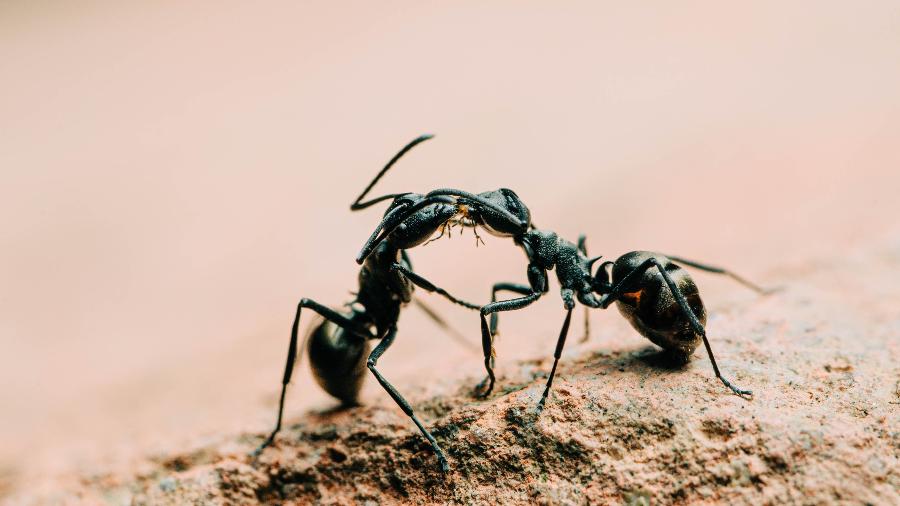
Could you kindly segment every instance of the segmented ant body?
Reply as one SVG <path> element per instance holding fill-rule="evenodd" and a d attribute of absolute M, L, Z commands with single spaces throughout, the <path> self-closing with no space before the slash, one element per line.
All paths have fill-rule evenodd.
<path fill-rule="evenodd" d="M 704 331 L 706 313 L 691 277 L 674 262 L 730 276 L 756 290 L 762 290 L 728 271 L 677 258 L 645 252 L 630 252 L 614 262 L 603 262 L 595 275 L 591 268 L 600 257 L 588 258 L 583 235 L 576 244 L 559 237 L 555 232 L 539 230 L 531 222 L 530 210 L 512 190 L 503 189 L 475 194 L 456 189 L 438 189 L 425 194 L 395 193 L 363 201 L 366 195 L 402 155 L 431 136 L 423 135 L 408 144 L 390 160 L 350 207 L 353 212 L 383 201 L 393 201 L 356 259 L 361 266 L 357 296 L 346 312 L 338 312 L 305 297 L 300 301 L 293 321 L 275 428 L 254 454 L 270 445 L 281 428 L 285 394 L 297 357 L 298 328 L 302 308 L 312 309 L 325 319 L 309 333 L 307 349 L 315 379 L 330 394 L 348 404 L 355 403 L 367 368 L 430 442 L 443 471 L 450 467 L 436 440 L 416 416 L 411 406 L 377 369 L 377 361 L 395 340 L 400 309 L 411 301 L 415 286 L 440 295 L 459 305 L 480 311 L 484 365 L 488 375 L 480 386 L 482 396 L 487 396 L 494 388 L 493 357 L 493 336 L 497 334 L 498 312 L 525 308 L 549 291 L 548 270 L 556 269 L 566 315 L 557 343 L 553 365 L 538 408 L 545 404 L 564 345 L 576 300 L 589 308 L 605 308 L 614 302 L 640 333 L 665 349 L 686 358 L 703 342 L 719 379 L 740 396 L 751 394 L 732 385 L 720 374 Z M 458 299 L 414 272 L 406 250 L 423 244 L 449 224 L 485 229 L 492 235 L 511 239 L 526 252 L 528 284 L 498 283 L 492 286 L 491 302 L 483 307 Z M 498 291 L 514 292 L 521 297 L 496 301 Z M 369 340 L 380 340 L 370 353 Z"/>
<path fill-rule="evenodd" d="M 542 408 L 546 401 L 565 342 L 576 300 L 588 308 L 605 308 L 614 303 L 639 333 L 677 357 L 686 361 L 702 341 L 705 346 L 716 376 L 733 392 L 741 396 L 752 395 L 751 391 L 735 387 L 720 372 L 705 332 L 706 311 L 696 286 L 689 274 L 677 264 L 729 276 L 761 294 L 765 290 L 724 269 L 670 256 L 644 251 L 634 251 L 621 256 L 615 262 L 605 261 L 593 275 L 592 267 L 601 257 L 588 257 L 584 235 L 575 244 L 552 232 L 538 229 L 531 222 L 529 209 L 512 190 L 503 189 L 481 194 L 478 200 L 468 199 L 464 208 L 447 220 L 460 219 L 459 212 L 464 214 L 461 223 L 466 226 L 483 227 L 494 235 L 511 238 L 525 253 L 528 260 L 527 274 L 528 284 L 500 283 L 493 285 L 490 303 L 480 308 L 482 341 L 487 378 L 478 386 L 482 396 L 487 396 L 495 385 L 493 337 L 497 332 L 499 312 L 521 309 L 533 303 L 549 290 L 548 271 L 555 268 L 566 314 L 557 342 L 552 369 L 538 407 Z M 415 229 L 419 220 L 415 215 L 433 193 L 416 197 L 422 206 L 413 205 L 389 211 L 362 249 L 356 260 L 361 263 L 390 235 L 406 227 Z M 498 301 L 497 292 L 512 292 L 520 297 Z M 485 201 L 494 205 L 489 209 L 483 208 Z M 383 198 L 395 198 L 405 194 L 394 194 Z M 507 212 L 498 212 L 494 206 L 504 208 Z M 458 196 L 464 193 L 454 190 Z"/>
<path fill-rule="evenodd" d="M 325 319 L 309 333 L 307 349 L 315 379 L 325 391 L 347 404 L 355 404 L 367 369 L 416 425 L 434 449 L 442 469 L 449 469 L 445 456 L 435 439 L 416 416 L 411 406 L 378 370 L 377 361 L 393 342 L 397 334 L 397 323 L 401 309 L 411 301 L 415 287 L 445 296 L 448 300 L 476 311 L 481 307 L 458 299 L 414 272 L 406 249 L 422 244 L 451 219 L 460 214 L 484 227 L 490 227 L 492 223 L 516 223 L 518 219 L 507 210 L 484 198 L 461 191 L 450 189 L 437 190 L 425 195 L 407 194 L 387 195 L 363 202 L 364 198 L 381 176 L 410 148 L 430 137 L 424 136 L 412 142 L 395 155 L 351 206 L 351 210 L 360 210 L 387 199 L 394 199 L 385 216 L 388 225 L 377 238 L 377 242 L 360 261 L 359 286 L 356 298 L 345 312 L 336 311 L 305 297 L 298 304 L 292 327 L 275 428 L 254 454 L 258 454 L 273 442 L 281 427 L 286 389 L 291 379 L 298 352 L 298 329 L 302 308 L 311 309 Z M 379 340 L 378 344 L 369 353 L 369 340 Z M 477 209 L 477 213 L 467 213 L 470 208 Z M 391 221 L 400 216 L 402 221 Z"/>

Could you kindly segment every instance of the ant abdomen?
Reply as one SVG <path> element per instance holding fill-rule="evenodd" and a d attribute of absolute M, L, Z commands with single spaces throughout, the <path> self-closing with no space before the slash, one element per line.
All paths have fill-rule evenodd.
<path fill-rule="evenodd" d="M 325 320 L 313 329 L 308 339 L 307 349 L 314 378 L 319 385 L 328 393 L 348 405 L 356 404 L 367 370 L 366 362 L 370 347 L 367 340 L 349 332 L 329 321 Z"/>
<path fill-rule="evenodd" d="M 652 265 L 646 269 L 649 259 L 655 259 L 659 266 L 664 269 L 684 296 L 690 308 L 701 324 L 705 326 L 707 314 L 696 285 L 686 270 L 674 263 L 667 256 L 645 251 L 635 251 L 626 254 L 617 259 L 612 268 L 612 284 L 615 285 L 637 269 L 646 268 L 643 272 L 635 272 L 634 277 L 624 288 L 616 303 L 620 312 L 632 325 L 637 331 L 655 344 L 685 360 L 692 354 L 702 341 L 702 336 L 695 333 L 688 318 L 681 309 L 673 293 L 656 266 Z"/>

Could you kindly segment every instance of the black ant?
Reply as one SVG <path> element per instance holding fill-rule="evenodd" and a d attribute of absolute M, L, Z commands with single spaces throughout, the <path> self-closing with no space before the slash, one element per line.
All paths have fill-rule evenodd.
<path fill-rule="evenodd" d="M 738 396 L 750 396 L 752 392 L 735 386 L 721 374 L 706 335 L 706 311 L 694 281 L 678 264 L 728 276 L 761 294 L 767 291 L 727 270 L 676 257 L 645 251 L 634 251 L 621 256 L 615 262 L 605 261 L 593 275 L 592 267 L 601 257 L 588 258 L 585 236 L 581 236 L 576 244 L 559 237 L 556 233 L 537 229 L 531 222 L 529 209 L 512 190 L 503 189 L 479 194 L 479 200 L 471 199 L 472 195 L 453 190 L 457 196 L 465 196 L 468 205 L 458 207 L 462 216 L 447 217 L 473 227 L 482 226 L 494 235 L 509 237 L 524 250 L 528 260 L 527 276 L 529 284 L 497 283 L 492 288 L 491 302 L 480 308 L 482 341 L 487 378 L 477 388 L 485 398 L 496 384 L 493 369 L 493 337 L 497 332 L 498 312 L 521 309 L 533 303 L 549 290 L 547 271 L 555 268 L 566 313 L 554 354 L 554 362 L 538 407 L 542 409 L 546 401 L 566 339 L 576 299 L 588 308 L 606 308 L 615 302 L 621 312 L 638 332 L 679 359 L 686 361 L 702 341 L 706 349 L 717 378 Z M 419 211 L 428 207 L 428 195 L 441 195 L 444 189 L 423 196 L 417 195 L 413 200 L 422 205 L 410 205 L 390 210 L 360 252 L 356 262 L 361 263 L 386 239 L 401 230 L 419 230 Z M 508 300 L 496 301 L 498 291 L 512 292 L 522 296 Z M 495 207 L 482 207 L 485 201 L 504 208 L 508 213 L 498 213 Z M 407 149 L 421 141 L 428 137 L 417 138 Z M 402 198 L 402 193 L 381 198 Z"/>
<path fill-rule="evenodd" d="M 523 219 L 510 213 L 509 206 L 501 206 L 491 200 L 459 190 L 443 189 L 420 195 L 410 193 L 387 195 L 362 202 L 375 184 L 399 158 L 414 146 L 431 136 L 422 136 L 411 142 L 393 157 L 351 205 L 351 211 L 360 210 L 387 199 L 394 199 L 373 239 L 381 232 L 376 244 L 366 250 L 365 260 L 360 259 L 359 287 L 356 298 L 345 312 L 339 312 L 304 297 L 298 304 L 292 326 L 275 428 L 253 454 L 257 455 L 272 442 L 281 428 L 286 390 L 297 358 L 298 329 L 302 308 L 312 309 L 325 319 L 309 333 L 307 348 L 315 380 L 327 392 L 347 404 L 355 404 L 367 369 L 415 424 L 431 445 L 443 470 L 450 469 L 445 456 L 435 439 L 418 418 L 410 405 L 377 369 L 377 361 L 393 342 L 397 334 L 397 322 L 401 308 L 410 302 L 415 286 L 441 295 L 455 303 L 477 311 L 481 307 L 458 299 L 414 272 L 405 250 L 422 244 L 450 220 L 459 215 L 468 216 L 482 226 L 523 226 Z M 368 340 L 378 339 L 379 343 L 370 353 Z"/>

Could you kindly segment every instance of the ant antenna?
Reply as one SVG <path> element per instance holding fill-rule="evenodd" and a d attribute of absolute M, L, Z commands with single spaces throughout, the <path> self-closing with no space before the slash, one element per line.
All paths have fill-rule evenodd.
<path fill-rule="evenodd" d="M 418 137 L 407 144 L 397 153 L 393 156 L 351 205 L 350 209 L 354 211 L 366 208 L 376 203 L 403 195 L 405 193 L 384 195 L 366 202 L 361 202 L 362 200 L 375 185 L 385 174 L 401 157 L 418 144 L 434 137 L 434 134 L 423 134 Z"/>

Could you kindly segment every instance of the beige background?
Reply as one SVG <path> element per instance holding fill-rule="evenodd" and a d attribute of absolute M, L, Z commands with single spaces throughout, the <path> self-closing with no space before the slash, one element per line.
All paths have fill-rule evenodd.
<path fill-rule="evenodd" d="M 355 256 L 382 210 L 351 214 L 347 206 L 385 161 L 404 143 L 426 130 L 439 135 L 410 154 L 378 188 L 387 191 L 423 191 L 442 185 L 479 191 L 511 186 L 530 205 L 537 224 L 573 239 L 587 232 L 591 252 L 615 257 L 632 249 L 655 249 L 726 265 L 768 284 L 777 284 L 779 270 L 798 269 L 834 252 L 877 247 L 898 237 L 900 133 L 900 6 L 895 2 L 815 2 L 725 4 L 721 2 L 589 3 L 344 3 L 71 3 L 3 2 L 0 7 L 0 477 L 0 483 L 48 471 L 114 462 L 136 451 L 163 451 L 197 435 L 270 428 L 294 303 L 303 295 L 336 306 L 355 288 Z M 487 237 L 483 248 L 469 234 L 410 252 L 420 273 L 462 297 L 483 303 L 493 281 L 525 281 L 523 256 L 510 243 Z M 478 355 L 452 342 L 412 308 L 403 315 L 399 340 L 383 361 L 385 373 L 413 397 L 426 384 L 480 371 Z M 500 361 L 549 353 L 563 315 L 553 292 L 534 308 L 504 318 Z M 300 369 L 289 399 L 288 416 L 332 404 Z M 709 306 L 754 296 L 725 281 L 697 274 Z M 644 343 L 604 340 L 604 326 L 625 325 L 617 314 L 597 314 L 590 347 L 633 347 Z M 478 317 L 429 298 L 474 344 Z M 384 396 L 370 383 L 365 399 L 381 403 Z"/>

